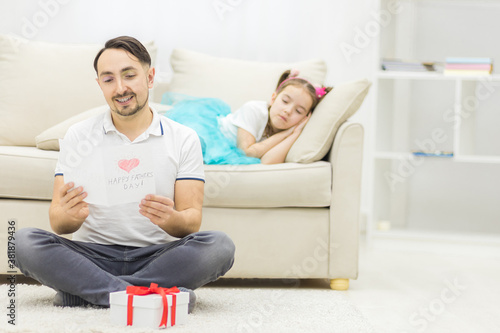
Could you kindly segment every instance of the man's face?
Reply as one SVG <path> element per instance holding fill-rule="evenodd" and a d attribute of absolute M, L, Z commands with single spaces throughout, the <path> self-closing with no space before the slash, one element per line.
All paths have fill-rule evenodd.
<path fill-rule="evenodd" d="M 149 89 L 153 87 L 154 77 L 154 69 L 140 63 L 136 57 L 124 50 L 120 49 L 107 49 L 101 55 L 98 61 L 97 68 L 98 75 L 97 81 L 111 110 L 117 115 L 125 117 L 134 115 L 148 106 Z"/>

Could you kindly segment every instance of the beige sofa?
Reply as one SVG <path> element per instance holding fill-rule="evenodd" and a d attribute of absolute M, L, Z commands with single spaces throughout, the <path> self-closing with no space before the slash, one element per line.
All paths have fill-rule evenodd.
<path fill-rule="evenodd" d="M 217 229 L 228 233 L 237 246 L 235 264 L 225 277 L 240 278 L 269 278 L 292 279 L 313 278 L 330 279 L 332 289 L 348 289 L 348 279 L 356 279 L 358 272 L 358 223 L 363 143 L 363 127 L 359 124 L 345 121 L 358 109 L 371 85 L 366 79 L 347 83 L 338 83 L 318 107 L 301 135 L 288 154 L 286 163 L 274 165 L 249 165 L 239 166 L 207 165 L 202 230 Z M 105 102 L 94 78 L 92 60 L 100 45 L 63 45 L 35 42 L 0 35 L 0 175 L 0 220 L 3 226 L 0 230 L 0 275 L 10 272 L 7 255 L 8 221 L 15 220 L 16 228 L 35 227 L 50 230 L 48 217 L 59 138 L 63 136 L 68 125 L 101 111 Z M 168 90 L 195 96 L 221 98 L 230 104 L 233 110 L 248 100 L 269 98 L 280 72 L 291 67 L 299 68 L 302 74 L 317 82 L 323 82 L 326 72 L 324 61 L 314 60 L 296 63 L 261 63 L 219 58 L 185 50 L 174 50 L 171 57 L 173 75 L 170 82 L 157 84 L 151 93 L 154 101 L 159 102 L 163 92 Z M 151 42 L 145 43 L 155 60 L 157 47 Z"/>

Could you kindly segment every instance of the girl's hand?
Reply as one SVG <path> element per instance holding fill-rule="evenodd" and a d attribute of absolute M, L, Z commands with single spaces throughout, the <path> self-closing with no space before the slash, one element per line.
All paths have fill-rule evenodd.
<path fill-rule="evenodd" d="M 293 134 L 299 136 L 302 131 L 304 127 L 310 119 L 311 113 L 308 114 L 308 115 L 297 124 L 288 129 L 283 131 L 283 132 L 285 135 L 287 137 Z"/>
<path fill-rule="evenodd" d="M 305 126 L 309 120 L 311 116 L 311 113 L 309 113 L 304 119 L 294 127 L 292 129 L 294 134 L 300 134 Z"/>
<path fill-rule="evenodd" d="M 292 126 L 292 127 L 285 130 L 284 129 L 285 137 L 287 137 L 294 133 L 294 132 L 298 125 L 296 125 Z"/>

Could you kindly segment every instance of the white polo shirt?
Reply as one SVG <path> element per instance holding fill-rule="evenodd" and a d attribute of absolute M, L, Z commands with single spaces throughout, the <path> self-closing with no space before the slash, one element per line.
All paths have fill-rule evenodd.
<path fill-rule="evenodd" d="M 153 151 L 156 194 L 164 196 L 174 200 L 174 188 L 176 180 L 191 179 L 204 181 L 203 158 L 199 139 L 195 131 L 187 127 L 158 114 L 154 109 L 152 123 L 147 130 L 132 142 L 116 129 L 112 121 L 109 108 L 105 113 L 80 122 L 70 127 L 64 139 L 76 147 L 83 140 L 91 141 L 94 146 L 108 147 L 141 144 L 144 148 Z M 139 213 L 139 203 L 131 203 L 108 206 L 89 204 L 89 216 L 78 231 L 74 233 L 73 240 L 110 245 L 143 246 L 165 243 L 178 239 L 170 235 Z M 56 168 L 56 175 L 64 175 L 63 165 L 58 161 Z"/>

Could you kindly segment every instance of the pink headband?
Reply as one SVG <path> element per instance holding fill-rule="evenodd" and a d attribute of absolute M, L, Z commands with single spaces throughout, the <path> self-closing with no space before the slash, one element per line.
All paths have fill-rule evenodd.
<path fill-rule="evenodd" d="M 294 77 L 290 77 L 281 82 L 281 83 L 276 90 L 277 91 L 279 90 L 284 83 L 290 80 L 295 79 L 300 79 L 305 81 L 315 88 L 316 96 L 319 98 L 323 97 L 326 93 L 326 87 L 317 87 L 308 80 L 304 78 L 296 76 L 292 76 Z"/>

